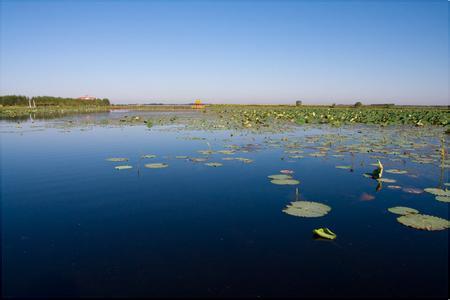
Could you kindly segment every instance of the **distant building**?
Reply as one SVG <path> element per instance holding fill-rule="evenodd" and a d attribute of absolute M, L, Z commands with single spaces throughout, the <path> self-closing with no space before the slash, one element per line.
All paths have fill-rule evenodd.
<path fill-rule="evenodd" d="M 76 99 L 85 100 L 94 100 L 97 98 L 92 96 L 86 95 L 84 96 L 79 97 Z"/>
<path fill-rule="evenodd" d="M 201 100 L 197 99 L 192 106 L 192 108 L 197 109 L 201 109 L 205 107 L 202 103 Z"/>

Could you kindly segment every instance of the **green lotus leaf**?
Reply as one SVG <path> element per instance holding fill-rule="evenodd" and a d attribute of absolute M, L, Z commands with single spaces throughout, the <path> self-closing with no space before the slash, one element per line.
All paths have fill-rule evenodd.
<path fill-rule="evenodd" d="M 397 221 L 403 225 L 417 229 L 431 231 L 448 229 L 450 226 L 450 221 L 437 217 L 428 215 L 418 214 L 407 214 L 409 215 L 404 215 L 397 218 Z"/>
<path fill-rule="evenodd" d="M 208 160 L 205 158 L 190 158 L 190 161 L 197 162 L 203 162 Z"/>
<path fill-rule="evenodd" d="M 123 162 L 128 161 L 128 158 L 116 157 L 111 157 L 113 158 L 109 158 L 105 159 L 108 161 L 115 162 Z"/>
<path fill-rule="evenodd" d="M 404 170 L 393 169 L 389 169 L 384 171 L 387 173 L 396 174 L 404 174 L 408 173 L 408 172 Z"/>
<path fill-rule="evenodd" d="M 395 183 L 396 181 L 397 180 L 386 178 L 378 178 L 377 180 L 381 182 L 388 183 Z"/>
<path fill-rule="evenodd" d="M 300 183 L 298 180 L 292 179 L 275 179 L 271 180 L 271 183 L 279 185 L 296 185 Z"/>
<path fill-rule="evenodd" d="M 143 158 L 146 159 L 144 158 L 149 159 L 157 157 L 155 156 L 157 155 L 147 154 L 145 155 L 143 155 L 142 158 Z"/>
<path fill-rule="evenodd" d="M 153 163 L 149 164 L 145 164 L 145 168 L 155 169 L 164 168 L 168 167 L 168 164 L 162 163 Z"/>
<path fill-rule="evenodd" d="M 292 179 L 292 176 L 285 174 L 277 174 L 273 175 L 269 175 L 268 177 L 269 179 L 278 180 Z"/>
<path fill-rule="evenodd" d="M 437 188 L 425 188 L 424 191 L 432 194 L 436 196 L 441 196 L 450 197 L 450 191 L 448 190 L 444 190 Z"/>
<path fill-rule="evenodd" d="M 339 166 L 335 166 L 335 168 L 342 169 L 350 169 L 353 167 L 346 165 L 337 165 Z"/>
<path fill-rule="evenodd" d="M 437 201 L 449 203 L 450 201 L 450 197 L 444 196 L 436 196 L 436 198 L 435 198 Z"/>
<path fill-rule="evenodd" d="M 115 169 L 120 170 L 132 169 L 132 166 L 128 165 L 118 165 L 120 166 L 115 166 Z"/>
<path fill-rule="evenodd" d="M 402 215 L 412 214 L 416 214 L 420 212 L 419 211 L 415 209 L 407 207 L 399 206 L 396 207 L 388 208 L 388 212 L 389 211 L 392 213 Z"/>
<path fill-rule="evenodd" d="M 293 216 L 304 217 L 321 217 L 325 215 L 331 211 L 331 207 L 321 203 L 316 202 L 304 201 L 297 201 L 290 203 L 283 211 L 283 212 Z"/>
<path fill-rule="evenodd" d="M 186 159 L 189 157 L 187 156 L 183 156 L 179 155 L 181 156 L 175 156 L 176 159 Z"/>
<path fill-rule="evenodd" d="M 224 165 L 221 163 L 215 162 L 211 162 L 209 163 L 205 163 L 205 165 L 212 167 L 220 167 Z"/>

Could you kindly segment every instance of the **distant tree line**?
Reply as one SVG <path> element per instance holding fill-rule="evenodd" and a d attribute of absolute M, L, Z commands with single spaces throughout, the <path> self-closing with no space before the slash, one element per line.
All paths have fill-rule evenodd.
<path fill-rule="evenodd" d="M 98 98 L 94 100 L 85 100 L 74 98 L 66 98 L 58 97 L 44 96 L 28 97 L 20 95 L 7 95 L 3 96 L 0 96 L 0 105 L 5 106 L 103 106 L 110 105 L 109 99 L 106 98 L 102 99 Z"/>

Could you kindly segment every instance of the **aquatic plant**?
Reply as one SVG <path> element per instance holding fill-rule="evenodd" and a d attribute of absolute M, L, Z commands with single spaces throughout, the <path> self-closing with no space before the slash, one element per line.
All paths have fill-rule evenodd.
<path fill-rule="evenodd" d="M 321 217 L 327 214 L 331 211 L 331 207 L 321 203 L 316 202 L 304 201 L 296 201 L 292 202 L 283 209 L 283 212 L 290 215 L 301 217 L 309 217 L 307 218 L 316 217 Z"/>
<path fill-rule="evenodd" d="M 415 214 L 419 213 L 419 211 L 415 209 L 407 207 L 399 206 L 396 207 L 388 208 L 388 211 L 395 214 L 404 215 L 411 214 Z"/>
<path fill-rule="evenodd" d="M 398 222 L 406 226 L 411 227 L 417 229 L 431 231 L 448 229 L 450 226 L 450 221 L 437 217 L 428 215 L 418 214 L 408 214 L 398 217 L 397 220 Z"/>

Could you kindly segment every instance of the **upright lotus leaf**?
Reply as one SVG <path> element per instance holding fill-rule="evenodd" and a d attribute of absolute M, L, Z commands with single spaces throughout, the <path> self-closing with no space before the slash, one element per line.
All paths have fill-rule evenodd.
<path fill-rule="evenodd" d="M 119 166 L 115 166 L 115 169 L 120 170 L 132 169 L 132 166 L 128 165 L 121 165 Z"/>
<path fill-rule="evenodd" d="M 404 170 L 393 169 L 389 169 L 384 171 L 387 173 L 396 174 L 404 174 L 408 173 L 408 172 Z"/>
<path fill-rule="evenodd" d="M 275 179 L 271 180 L 271 183 L 279 185 L 298 185 L 300 182 L 298 180 L 292 179 Z"/>
<path fill-rule="evenodd" d="M 149 164 L 145 164 L 145 168 L 155 169 L 164 168 L 168 167 L 168 164 L 162 163 L 153 163 Z"/>
<path fill-rule="evenodd" d="M 449 203 L 450 201 L 450 197 L 444 196 L 436 196 L 436 198 L 435 198 L 437 201 Z"/>
<path fill-rule="evenodd" d="M 448 229 L 450 226 L 450 221 L 437 217 L 428 215 L 418 214 L 407 214 L 409 215 L 404 215 L 397 218 L 397 221 L 403 225 L 417 229 L 431 231 Z"/>
<path fill-rule="evenodd" d="M 147 154 L 145 155 L 143 155 L 142 158 L 147 159 L 155 158 L 156 156 L 157 155 Z"/>
<path fill-rule="evenodd" d="M 285 174 L 277 174 L 273 175 L 269 175 L 268 178 L 270 179 L 277 180 L 292 179 L 292 176 Z"/>
<path fill-rule="evenodd" d="M 118 157 L 111 157 L 113 158 L 109 158 L 105 159 L 108 161 L 115 162 L 123 162 L 128 161 L 128 158 Z"/>
<path fill-rule="evenodd" d="M 221 163 L 215 162 L 211 162 L 209 163 L 205 163 L 205 165 L 212 167 L 219 167 L 224 165 Z"/>
<path fill-rule="evenodd" d="M 331 207 L 321 203 L 316 202 L 304 201 L 294 201 L 282 211 L 290 215 L 301 217 L 321 217 L 325 215 L 330 211 L 331 211 Z"/>
<path fill-rule="evenodd" d="M 450 191 L 448 190 L 444 190 L 437 188 L 425 188 L 424 191 L 432 194 L 436 196 L 441 196 L 450 197 Z"/>
<path fill-rule="evenodd" d="M 419 211 L 415 209 L 407 207 L 398 206 L 396 207 L 388 208 L 388 211 L 395 214 L 404 215 L 411 214 L 415 214 L 419 213 Z"/>

